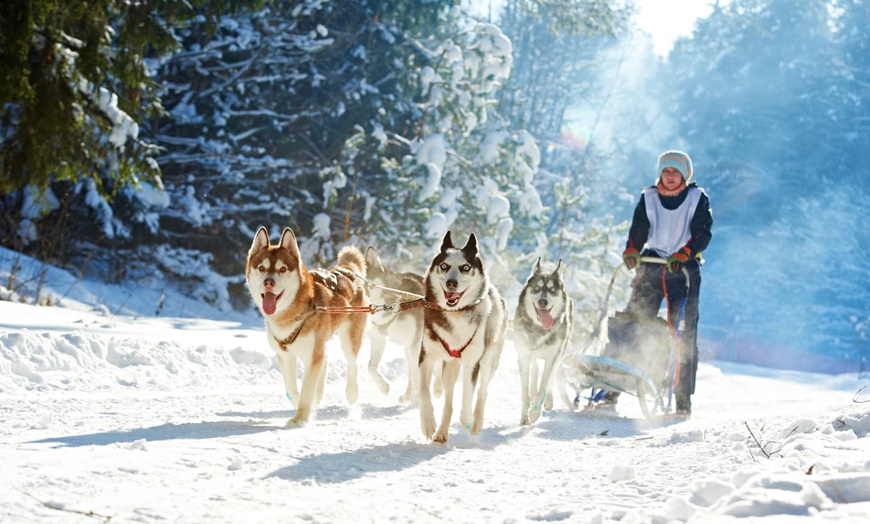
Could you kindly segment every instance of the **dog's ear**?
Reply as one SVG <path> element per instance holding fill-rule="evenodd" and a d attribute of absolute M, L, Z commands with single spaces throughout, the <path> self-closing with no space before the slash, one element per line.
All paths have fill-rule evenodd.
<path fill-rule="evenodd" d="M 440 253 L 444 253 L 449 249 L 454 248 L 451 237 L 451 233 L 449 229 L 444 235 L 440 249 Z"/>
<path fill-rule="evenodd" d="M 269 236 L 268 232 L 265 226 L 261 226 L 255 235 L 253 241 L 249 254 L 251 254 L 258 251 L 269 247 L 270 243 Z"/>
<path fill-rule="evenodd" d="M 289 250 L 291 253 L 298 254 L 298 246 L 295 234 L 293 232 L 288 226 L 283 232 L 279 244 L 283 248 Z"/>
<path fill-rule="evenodd" d="M 478 245 L 476 237 L 473 232 L 471 233 L 465 245 L 461 250 L 467 259 L 474 261 L 477 266 L 483 271 L 483 262 L 479 254 Z"/>
<path fill-rule="evenodd" d="M 460 250 L 470 256 L 476 256 L 478 252 L 478 245 L 476 237 L 473 232 L 469 236 L 465 246 Z"/>
<path fill-rule="evenodd" d="M 382 263 L 377 252 L 374 247 L 368 246 L 365 253 L 365 264 L 369 267 L 380 269 L 382 267 Z"/>
<path fill-rule="evenodd" d="M 541 273 L 542 270 L 541 265 L 541 257 L 538 257 L 534 265 L 533 270 L 533 275 Z"/>
<path fill-rule="evenodd" d="M 555 269 L 552 274 L 558 276 L 561 280 L 562 274 L 562 259 L 559 259 L 559 260 Z"/>

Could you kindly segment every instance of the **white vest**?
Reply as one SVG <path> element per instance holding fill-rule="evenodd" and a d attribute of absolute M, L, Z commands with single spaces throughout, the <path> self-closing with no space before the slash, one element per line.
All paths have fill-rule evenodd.
<path fill-rule="evenodd" d="M 703 191 L 697 187 L 691 187 L 687 189 L 688 193 L 682 204 L 674 210 L 668 210 L 662 205 L 657 189 L 653 187 L 643 190 L 647 217 L 650 223 L 649 236 L 643 248 L 652 250 L 662 257 L 666 258 L 681 249 L 691 238 L 690 224 Z"/>

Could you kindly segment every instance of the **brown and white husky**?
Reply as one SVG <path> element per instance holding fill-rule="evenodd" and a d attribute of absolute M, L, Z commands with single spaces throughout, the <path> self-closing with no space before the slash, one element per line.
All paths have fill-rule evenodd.
<path fill-rule="evenodd" d="M 453 410 L 454 387 L 461 370 L 463 389 L 460 423 L 475 436 L 482 428 L 488 385 L 497 368 L 504 343 L 508 320 L 505 303 L 498 291 L 489 280 L 479 253 L 475 234 L 470 235 L 465 246 L 460 249 L 453 247 L 449 230 L 444 237 L 438 254 L 433 259 L 425 277 L 424 333 L 420 358 L 420 389 L 419 393 L 421 428 L 425 438 L 442 443 L 447 441 Z M 434 366 L 443 366 L 442 377 L 444 400 L 442 416 L 437 432 L 430 387 Z"/>
<path fill-rule="evenodd" d="M 364 257 L 358 248 L 349 245 L 339 250 L 337 266 L 326 269 L 308 269 L 302 261 L 295 235 L 290 228 L 285 228 L 278 244 L 272 245 L 265 227 L 261 227 L 256 234 L 247 257 L 246 282 L 249 291 L 264 318 L 268 343 L 276 353 L 288 397 L 296 408 L 295 416 L 287 422 L 287 426 L 302 425 L 308 421 L 314 408 L 322 399 L 327 370 L 326 342 L 337 332 L 342 350 L 347 360 L 346 399 L 352 405 L 358 398 L 357 360 L 367 325 L 367 314 L 351 313 L 318 312 L 317 308 L 338 308 L 363 307 L 369 305 L 364 283 L 357 275 L 365 276 Z M 297 388 L 297 359 L 304 366 L 301 390 Z"/>

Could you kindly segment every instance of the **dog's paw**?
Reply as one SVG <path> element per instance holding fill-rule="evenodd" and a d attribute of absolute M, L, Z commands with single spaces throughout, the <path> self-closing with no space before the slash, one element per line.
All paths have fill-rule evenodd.
<path fill-rule="evenodd" d="M 431 441 L 442 444 L 446 443 L 448 439 L 448 431 L 446 430 L 442 431 L 440 430 L 434 435 L 433 435 Z"/>
<path fill-rule="evenodd" d="M 534 424 L 539 418 L 541 414 L 541 409 L 534 407 L 528 410 L 527 419 L 529 424 Z"/>
<path fill-rule="evenodd" d="M 552 393 L 547 392 L 544 404 L 544 409 L 550 412 L 553 408 L 554 402 Z"/>
<path fill-rule="evenodd" d="M 305 425 L 308 421 L 311 413 L 311 409 L 310 404 L 302 407 L 297 407 L 294 417 L 289 420 L 286 425 L 288 427 L 300 427 Z"/>
<path fill-rule="evenodd" d="M 307 418 L 297 415 L 290 419 L 288 421 L 285 426 L 287 428 L 297 428 L 306 426 L 308 422 Z"/>
<path fill-rule="evenodd" d="M 469 431 L 471 435 L 477 435 L 481 432 L 483 425 L 483 420 L 482 416 L 480 417 L 475 416 L 474 422 Z"/>
<path fill-rule="evenodd" d="M 390 386 L 388 382 L 377 372 L 377 370 L 370 369 L 369 372 L 372 379 L 375 384 L 380 391 L 384 395 L 388 395 Z"/>
<path fill-rule="evenodd" d="M 434 415 L 425 415 L 421 412 L 421 429 L 423 434 L 425 438 L 430 440 L 434 439 L 435 430 L 436 428 Z"/>
<path fill-rule="evenodd" d="M 520 425 L 525 426 L 531 425 L 528 414 L 524 413 L 521 417 Z"/>
<path fill-rule="evenodd" d="M 407 392 L 400 396 L 398 400 L 402 404 L 408 404 L 413 405 L 417 404 L 417 397 L 411 391 L 407 391 Z"/>
<path fill-rule="evenodd" d="M 358 399 L 359 392 L 356 384 L 348 384 L 346 388 L 346 397 L 349 404 L 351 405 L 355 404 Z"/>

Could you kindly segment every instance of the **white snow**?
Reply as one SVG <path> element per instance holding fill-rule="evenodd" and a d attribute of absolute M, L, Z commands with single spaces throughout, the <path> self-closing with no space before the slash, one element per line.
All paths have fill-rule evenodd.
<path fill-rule="evenodd" d="M 345 363 L 333 339 L 325 397 L 313 421 L 303 428 L 285 429 L 284 424 L 293 414 L 257 314 L 229 316 L 205 307 L 200 318 L 154 317 L 149 293 L 128 297 L 121 315 L 115 306 L 81 302 L 90 296 L 118 300 L 116 288 L 79 280 L 77 300 L 61 299 L 62 307 L 43 307 L 0 301 L 0 522 L 413 522 L 579 522 L 583 523 L 752 522 L 867 522 L 870 511 L 870 406 L 865 379 L 773 370 L 714 361 L 701 363 L 693 417 L 687 421 L 644 422 L 634 398 L 622 398 L 618 418 L 590 417 L 569 411 L 560 401 L 532 427 L 519 427 L 519 383 L 513 346 L 509 339 L 491 387 L 482 434 L 471 437 L 455 420 L 444 446 L 423 440 L 417 408 L 397 404 L 407 377 L 400 347 L 389 346 L 381 369 L 392 384 L 389 396 L 381 396 L 365 372 L 360 373 L 360 402 L 351 408 L 344 402 Z M 70 282 L 58 280 L 50 270 L 43 287 L 59 296 L 68 296 Z M 366 343 L 358 365 L 364 368 L 369 355 Z M 168 294 L 168 302 L 183 300 L 177 294 Z M 179 310 L 171 303 L 163 311 Z"/>
<path fill-rule="evenodd" d="M 447 159 L 447 153 L 448 145 L 445 137 L 441 134 L 433 134 L 420 141 L 412 143 L 412 151 L 416 158 L 418 165 L 422 165 L 433 164 L 439 171 L 443 170 Z"/>
<path fill-rule="evenodd" d="M 17 235 L 25 244 L 29 244 L 38 240 L 39 235 L 34 221 L 46 216 L 60 207 L 60 202 L 49 186 L 43 190 L 33 185 L 26 185 L 23 190 L 23 200 L 21 208 L 22 219 L 20 223 Z"/>
<path fill-rule="evenodd" d="M 442 174 L 439 166 L 431 162 L 424 164 L 426 176 L 422 177 L 423 181 L 420 185 L 420 191 L 418 192 L 417 201 L 422 203 L 434 196 L 440 188 Z"/>
<path fill-rule="evenodd" d="M 118 98 L 116 94 L 102 87 L 98 87 L 83 79 L 79 83 L 78 88 L 90 101 L 98 106 L 101 113 L 113 124 L 108 140 L 118 149 L 122 149 L 129 140 L 134 140 L 138 139 L 139 125 L 132 117 L 118 107 Z"/>

